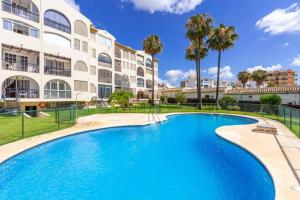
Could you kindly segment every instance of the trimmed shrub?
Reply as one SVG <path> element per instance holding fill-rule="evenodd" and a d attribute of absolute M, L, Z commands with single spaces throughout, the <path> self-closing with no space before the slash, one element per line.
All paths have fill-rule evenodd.
<path fill-rule="evenodd" d="M 216 110 L 216 106 L 204 106 L 203 105 L 202 110 Z"/>
<path fill-rule="evenodd" d="M 221 107 L 225 109 L 226 108 L 229 106 L 233 106 L 237 105 L 238 101 L 237 103 L 237 100 L 230 96 L 224 96 L 223 98 L 219 100 L 219 103 Z"/>
<path fill-rule="evenodd" d="M 166 104 L 168 103 L 168 100 L 166 96 L 162 95 L 160 98 L 161 103 Z"/>
<path fill-rule="evenodd" d="M 131 92 L 123 90 L 118 90 L 120 91 L 116 91 L 113 93 L 112 94 L 109 99 L 109 103 L 114 107 L 120 107 L 124 109 L 130 107 L 129 100 L 129 99 L 134 97 L 134 94 Z"/>
<path fill-rule="evenodd" d="M 280 105 L 282 101 L 282 99 L 279 95 L 275 94 L 264 94 L 266 95 L 262 95 L 260 98 L 261 105 L 262 104 L 276 105 Z"/>
<path fill-rule="evenodd" d="M 187 102 L 187 99 L 184 93 L 180 92 L 181 93 L 176 93 L 175 95 L 175 99 L 177 103 L 182 103 L 183 104 Z"/>
<path fill-rule="evenodd" d="M 236 105 L 234 106 L 227 106 L 226 109 L 232 111 L 239 111 L 242 109 L 238 106 Z"/>

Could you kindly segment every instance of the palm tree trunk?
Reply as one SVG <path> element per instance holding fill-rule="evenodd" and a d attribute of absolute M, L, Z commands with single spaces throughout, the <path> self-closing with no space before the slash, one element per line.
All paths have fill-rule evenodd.
<path fill-rule="evenodd" d="M 197 89 L 197 97 L 199 105 L 197 106 L 200 108 L 202 108 L 201 91 L 201 86 L 200 71 L 200 60 L 196 60 L 196 73 Z"/>
<path fill-rule="evenodd" d="M 219 51 L 218 54 L 218 65 L 217 80 L 216 95 L 216 104 L 218 108 L 219 106 L 219 88 L 220 76 L 220 72 L 221 58 L 221 51 Z"/>
<path fill-rule="evenodd" d="M 154 89 L 155 89 L 154 79 L 155 75 L 154 62 L 154 55 L 151 55 L 152 59 L 152 64 L 151 62 L 152 66 L 152 93 L 151 102 L 153 106 L 155 104 L 154 100 L 156 99 L 154 97 L 155 93 Z"/>

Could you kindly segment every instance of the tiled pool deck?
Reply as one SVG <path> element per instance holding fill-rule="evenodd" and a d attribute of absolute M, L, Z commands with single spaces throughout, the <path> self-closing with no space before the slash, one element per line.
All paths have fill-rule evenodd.
<path fill-rule="evenodd" d="M 219 127 L 216 131 L 219 136 L 240 146 L 246 149 L 258 158 L 266 167 L 269 171 L 274 181 L 276 193 L 276 200 L 293 200 L 300 199 L 300 140 L 283 125 L 278 122 L 266 119 L 254 117 L 248 117 L 259 120 L 259 124 L 270 124 L 276 126 L 278 130 L 278 135 L 275 136 L 270 134 L 257 133 L 251 132 L 256 126 L 255 124 L 249 125 L 231 126 Z M 152 116 L 147 114 L 99 114 L 80 118 L 76 126 L 63 130 L 47 134 L 41 135 L 0 146 L 0 163 L 26 150 L 35 146 L 55 139 L 85 131 L 110 127 L 136 125 L 145 125 L 153 123 Z M 167 116 L 174 114 L 158 114 L 161 121 L 167 120 Z"/>

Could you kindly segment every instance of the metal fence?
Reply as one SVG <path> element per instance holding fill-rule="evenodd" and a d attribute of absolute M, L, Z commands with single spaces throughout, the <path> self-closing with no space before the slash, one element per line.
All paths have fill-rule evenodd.
<path fill-rule="evenodd" d="M 300 110 L 281 105 L 270 105 L 252 104 L 240 103 L 235 106 L 230 106 L 223 108 L 218 108 L 213 104 L 204 104 L 200 110 L 199 104 L 160 104 L 153 106 L 146 103 L 133 104 L 130 108 L 113 107 L 107 106 L 101 106 L 97 108 L 77 108 L 73 107 L 69 108 L 51 109 L 39 111 L 33 111 L 21 112 L 17 111 L 0 114 L 0 145 L 21 139 L 70 127 L 76 124 L 77 118 L 94 114 L 121 113 L 167 113 L 190 112 L 219 113 L 240 114 L 265 117 L 280 121 L 293 131 L 300 138 Z"/>

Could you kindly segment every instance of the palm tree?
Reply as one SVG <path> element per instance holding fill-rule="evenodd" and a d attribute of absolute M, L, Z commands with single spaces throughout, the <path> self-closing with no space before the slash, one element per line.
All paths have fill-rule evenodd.
<path fill-rule="evenodd" d="M 217 106 L 219 106 L 219 101 L 218 103 L 219 97 L 219 90 L 220 74 L 221 56 L 221 52 L 226 50 L 227 49 L 232 48 L 235 42 L 238 38 L 238 34 L 236 32 L 234 27 L 230 26 L 225 26 L 222 24 L 220 24 L 220 26 L 212 31 L 212 32 L 209 38 L 209 47 L 213 49 L 214 50 L 218 51 L 218 65 L 217 80 L 216 99 Z"/>
<path fill-rule="evenodd" d="M 159 36 L 155 35 L 151 35 L 144 39 L 143 44 L 143 48 L 145 52 L 151 55 L 152 59 L 152 93 L 151 102 L 154 106 L 154 98 L 155 94 L 154 89 L 155 89 L 154 85 L 155 81 L 154 82 L 155 72 L 154 65 L 155 59 L 155 55 L 163 51 L 163 45 L 161 41 L 160 40 Z"/>
<path fill-rule="evenodd" d="M 195 47 L 195 44 L 192 43 L 186 50 L 186 58 L 187 60 L 191 60 L 195 61 L 196 65 L 196 69 L 197 87 L 197 93 L 198 97 L 199 107 L 202 108 L 202 104 L 201 89 L 201 81 L 200 64 L 200 60 L 207 56 L 208 50 L 209 49 L 204 46 L 203 45 L 200 49 Z"/>
<path fill-rule="evenodd" d="M 267 77 L 267 72 L 264 70 L 259 70 L 261 69 L 254 71 L 252 74 L 252 79 L 255 81 L 258 88 L 262 85 L 263 82 L 266 81 Z"/>
<path fill-rule="evenodd" d="M 197 89 L 197 94 L 200 108 L 202 107 L 201 90 L 201 59 L 202 59 L 207 56 L 208 49 L 207 47 L 208 41 L 208 37 L 210 34 L 212 30 L 213 18 L 206 14 L 197 14 L 199 15 L 191 16 L 186 25 L 186 37 L 190 40 L 192 44 L 186 51 L 186 58 L 190 60 L 195 60 L 196 64 Z"/>
<path fill-rule="evenodd" d="M 237 76 L 238 80 L 242 83 L 243 87 L 244 89 L 246 84 L 250 79 L 251 77 L 251 75 L 249 72 L 245 71 L 242 71 L 244 72 L 239 72 L 239 74 Z"/>

